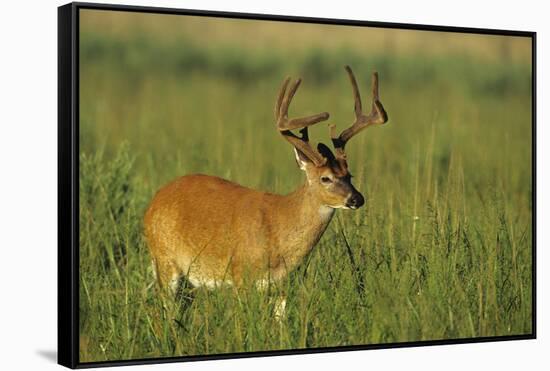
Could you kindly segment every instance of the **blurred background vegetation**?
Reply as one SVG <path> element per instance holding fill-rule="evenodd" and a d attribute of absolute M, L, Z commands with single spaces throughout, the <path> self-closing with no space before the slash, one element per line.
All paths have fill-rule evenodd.
<path fill-rule="evenodd" d="M 531 42 L 530 38 L 440 32 L 85 10 L 80 11 L 80 241 L 81 362 L 165 356 L 519 334 L 531 332 L 532 167 L 531 158 Z M 391 119 L 387 125 L 361 133 L 347 148 L 356 185 L 367 197 L 367 206 L 356 212 L 339 212 L 308 261 L 279 288 L 289 293 L 289 315 L 283 326 L 273 321 L 269 299 L 263 293 L 248 292 L 237 298 L 232 291 L 200 292 L 186 309 L 165 306 L 148 286 L 152 281 L 148 253 L 142 237 L 141 220 L 148 202 L 161 185 L 180 175 L 198 172 L 223 177 L 252 188 L 287 194 L 303 181 L 289 146 L 275 131 L 272 106 L 284 76 L 304 78 L 290 111 L 295 116 L 327 111 L 340 130 L 351 124 L 354 115 L 351 89 L 343 67 L 348 63 L 354 69 L 365 102 L 369 98 L 370 73 L 375 70 L 380 73 L 381 99 Z M 330 142 L 325 124 L 312 129 L 312 141 Z M 360 267 L 351 266 L 350 253 Z"/>

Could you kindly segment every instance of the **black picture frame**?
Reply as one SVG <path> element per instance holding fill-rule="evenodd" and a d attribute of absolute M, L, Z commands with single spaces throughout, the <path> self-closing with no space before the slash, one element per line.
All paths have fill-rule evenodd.
<path fill-rule="evenodd" d="M 438 345 L 536 339 L 536 143 L 536 32 L 397 23 L 375 22 L 359 20 L 328 19 L 305 17 L 164 8 L 75 2 L 58 7 L 58 363 L 69 368 L 79 368 L 147 364 L 174 362 L 299 354 Z M 412 342 L 343 346 L 324 348 L 266 351 L 246 353 L 215 354 L 179 357 L 170 357 L 82 363 L 79 359 L 79 226 L 78 221 L 79 207 L 79 11 L 83 9 L 213 17 L 354 26 L 375 27 L 433 31 L 515 36 L 531 38 L 532 48 L 532 149 L 532 224 L 532 333 L 522 335 L 419 341 Z"/>

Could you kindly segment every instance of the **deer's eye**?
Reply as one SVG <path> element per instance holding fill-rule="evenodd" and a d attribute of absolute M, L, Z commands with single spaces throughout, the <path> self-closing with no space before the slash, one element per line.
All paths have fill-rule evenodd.
<path fill-rule="evenodd" d="M 332 179 L 330 177 L 326 176 L 322 176 L 320 179 L 321 183 L 325 184 L 329 184 L 332 183 Z"/>

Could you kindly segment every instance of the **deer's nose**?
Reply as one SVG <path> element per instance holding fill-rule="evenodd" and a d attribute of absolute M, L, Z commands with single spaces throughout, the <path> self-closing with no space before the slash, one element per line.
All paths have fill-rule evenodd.
<path fill-rule="evenodd" d="M 365 200 L 362 194 L 358 192 L 354 192 L 348 199 L 346 203 L 346 206 L 352 209 L 356 209 L 364 205 L 365 201 Z"/>

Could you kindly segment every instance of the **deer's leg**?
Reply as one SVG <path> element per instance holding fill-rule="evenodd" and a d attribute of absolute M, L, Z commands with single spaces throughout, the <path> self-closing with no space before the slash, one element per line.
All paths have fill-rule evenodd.
<path fill-rule="evenodd" d="M 156 275 L 160 288 L 164 290 L 168 289 L 175 295 L 178 291 L 181 274 L 175 265 L 171 261 L 157 258 L 158 259 L 153 259 L 153 264 Z"/>
<path fill-rule="evenodd" d="M 275 299 L 274 312 L 274 316 L 277 321 L 280 322 L 286 317 L 286 296 L 284 295 L 280 295 Z"/>
<path fill-rule="evenodd" d="M 286 315 L 286 294 L 280 294 L 275 297 L 270 298 L 270 301 L 274 302 L 273 313 L 275 319 L 280 323 Z M 259 291 L 266 292 L 268 289 L 271 282 L 267 279 L 263 279 L 256 282 L 256 286 Z"/>

